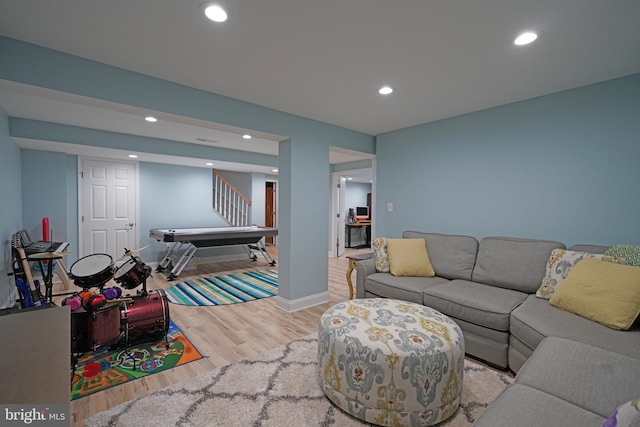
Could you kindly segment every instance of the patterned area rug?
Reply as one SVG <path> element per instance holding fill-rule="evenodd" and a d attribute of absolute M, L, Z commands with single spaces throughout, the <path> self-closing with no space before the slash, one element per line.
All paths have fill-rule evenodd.
<path fill-rule="evenodd" d="M 71 382 L 71 391 L 70 400 L 74 400 L 123 383 L 176 367 L 203 357 L 171 320 L 167 336 L 167 342 L 162 338 L 132 345 L 126 349 L 123 348 L 86 353 L 78 360 Z"/>
<path fill-rule="evenodd" d="M 266 270 L 262 271 L 251 271 L 190 280 L 172 286 L 165 290 L 169 301 L 176 304 L 192 306 L 204 306 L 234 304 L 273 296 L 278 294 L 278 272 L 274 270 Z"/>
<path fill-rule="evenodd" d="M 317 375 L 317 341 L 314 334 L 265 353 L 253 359 L 247 359 L 173 385 L 164 389 L 97 414 L 87 420 L 87 426 L 179 425 L 230 427 L 260 426 L 265 427 L 298 426 L 312 427 L 329 426 L 344 427 L 369 425 L 351 417 L 333 405 L 322 392 Z M 470 426 L 507 385 L 513 382 L 512 377 L 485 367 L 473 361 L 465 359 L 462 403 L 458 411 L 441 426 L 455 427 Z"/>

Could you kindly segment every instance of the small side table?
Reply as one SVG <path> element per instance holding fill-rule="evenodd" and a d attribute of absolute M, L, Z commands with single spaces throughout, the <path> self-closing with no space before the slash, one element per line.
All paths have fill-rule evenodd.
<path fill-rule="evenodd" d="M 346 257 L 349 259 L 349 266 L 346 275 L 347 283 L 349 287 L 349 299 L 353 299 L 354 294 L 352 281 L 351 279 L 351 275 L 353 271 L 356 267 L 357 262 L 360 261 L 373 258 L 374 254 L 373 252 L 366 253 L 356 254 Z"/>

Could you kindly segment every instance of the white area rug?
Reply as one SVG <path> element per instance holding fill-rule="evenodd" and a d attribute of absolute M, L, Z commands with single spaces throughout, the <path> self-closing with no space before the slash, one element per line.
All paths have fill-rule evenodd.
<path fill-rule="evenodd" d="M 265 353 L 253 359 L 247 359 L 206 373 L 94 415 L 87 422 L 86 426 L 163 426 L 272 427 L 290 426 L 321 427 L 329 426 L 344 427 L 369 425 L 354 418 L 334 406 L 325 396 L 320 388 L 317 372 L 317 341 L 314 334 Z M 447 421 L 440 425 L 451 427 L 470 426 L 507 385 L 513 382 L 512 377 L 485 367 L 469 359 L 465 359 L 462 403 L 459 410 Z"/>

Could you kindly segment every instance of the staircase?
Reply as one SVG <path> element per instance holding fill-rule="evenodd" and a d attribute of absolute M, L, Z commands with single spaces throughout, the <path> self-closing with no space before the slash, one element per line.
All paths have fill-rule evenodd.
<path fill-rule="evenodd" d="M 241 227 L 249 225 L 249 210 L 252 202 L 243 195 L 217 171 L 213 169 L 213 208 L 229 225 Z"/>

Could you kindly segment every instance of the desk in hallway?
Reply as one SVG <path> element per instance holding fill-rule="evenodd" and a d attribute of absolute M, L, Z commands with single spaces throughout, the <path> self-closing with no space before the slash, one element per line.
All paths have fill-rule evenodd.
<path fill-rule="evenodd" d="M 346 223 L 346 231 L 347 243 L 346 248 L 352 248 L 351 244 L 352 230 L 356 229 L 357 230 L 363 227 L 365 228 L 366 238 L 366 242 L 365 246 L 369 246 L 371 239 L 371 220 L 363 220 L 351 223 Z"/>

